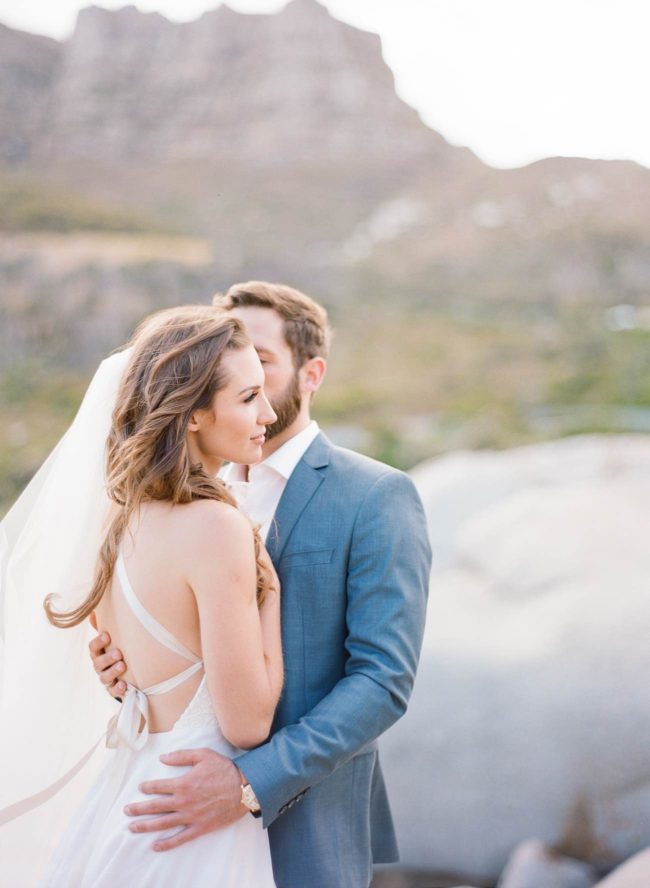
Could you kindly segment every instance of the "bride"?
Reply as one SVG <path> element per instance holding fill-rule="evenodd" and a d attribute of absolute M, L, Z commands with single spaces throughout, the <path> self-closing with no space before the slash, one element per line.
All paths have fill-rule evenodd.
<path fill-rule="evenodd" d="M 0 747 L 0 857 L 17 861 L 10 884 L 27 888 L 38 877 L 47 888 L 98 888 L 129 883 L 140 888 L 186 885 L 270 888 L 274 886 L 267 838 L 260 821 L 247 813 L 225 829 L 205 834 L 165 855 L 156 853 L 150 837 L 129 831 L 124 805 L 140 798 L 139 783 L 179 772 L 162 763 L 159 756 L 173 749 L 207 747 L 229 756 L 266 740 L 282 685 L 279 584 L 263 545 L 216 474 L 225 461 L 248 464 L 259 461 L 266 426 L 276 418 L 265 396 L 263 368 L 238 319 L 210 307 L 189 306 L 160 312 L 143 322 L 127 350 L 104 362 L 70 431 L 2 524 L 0 536 L 0 653 L 0 716 L 3 720 Z M 106 630 L 125 653 L 128 666 L 123 703 L 108 725 L 101 762 L 87 740 L 106 704 L 97 700 L 93 678 L 79 685 L 89 621 L 100 631 Z M 38 846 L 58 843 L 43 875 Z M 34 612 L 34 602 L 50 589 L 44 605 L 48 623 Z M 75 810 L 82 789 L 87 790 L 81 807 Z M 29 664 L 22 652 L 32 646 Z M 96 471 L 104 459 L 105 475 Z M 76 697 L 82 686 L 87 700 Z"/>

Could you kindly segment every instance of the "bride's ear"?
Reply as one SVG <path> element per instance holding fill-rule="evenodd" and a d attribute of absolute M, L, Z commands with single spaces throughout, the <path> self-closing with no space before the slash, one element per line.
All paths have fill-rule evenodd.
<path fill-rule="evenodd" d="M 198 411 L 196 411 L 190 416 L 187 428 L 188 431 L 195 432 L 199 431 L 201 423 Z"/>

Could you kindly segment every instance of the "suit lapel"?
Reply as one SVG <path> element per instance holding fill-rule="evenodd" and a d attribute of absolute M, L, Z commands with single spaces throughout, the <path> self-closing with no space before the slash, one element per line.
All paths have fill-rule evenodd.
<path fill-rule="evenodd" d="M 323 434 L 319 433 L 296 466 L 287 483 L 275 513 L 266 542 L 267 548 L 273 562 L 277 565 L 296 522 L 324 479 L 329 462 L 330 442 Z"/>

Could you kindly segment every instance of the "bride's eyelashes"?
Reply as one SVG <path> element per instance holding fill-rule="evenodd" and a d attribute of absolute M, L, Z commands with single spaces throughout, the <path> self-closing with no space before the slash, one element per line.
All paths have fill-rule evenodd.
<path fill-rule="evenodd" d="M 244 399 L 244 403 L 249 403 L 253 401 L 258 395 L 260 391 L 256 391 L 252 393 L 249 396 Z"/>

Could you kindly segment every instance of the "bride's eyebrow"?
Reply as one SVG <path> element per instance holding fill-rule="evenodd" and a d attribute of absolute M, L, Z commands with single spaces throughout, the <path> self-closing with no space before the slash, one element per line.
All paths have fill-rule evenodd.
<path fill-rule="evenodd" d="M 258 390 L 260 390 L 261 386 L 259 385 L 255 385 L 245 388 L 239 392 L 239 396 L 245 393 L 250 391 L 250 392 Z"/>

